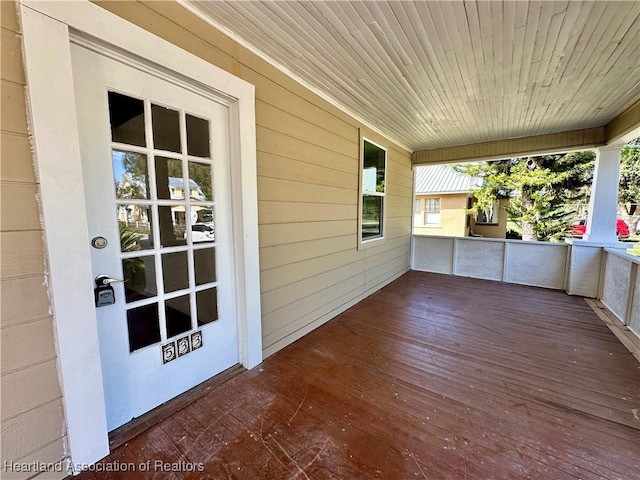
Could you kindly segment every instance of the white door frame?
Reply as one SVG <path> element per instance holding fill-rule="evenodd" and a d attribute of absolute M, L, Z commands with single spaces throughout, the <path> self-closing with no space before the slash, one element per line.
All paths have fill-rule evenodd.
<path fill-rule="evenodd" d="M 249 369 L 262 362 L 262 344 L 258 249 L 255 117 L 255 86 L 86 1 L 60 2 L 21 0 L 20 9 L 28 90 L 29 116 L 37 174 L 40 185 L 40 198 L 48 259 L 48 285 L 55 330 L 58 362 L 66 424 L 66 446 L 72 469 L 77 472 L 83 465 L 92 464 L 109 453 L 101 369 L 97 331 L 81 162 L 73 85 L 70 43 L 73 36 L 90 36 L 102 43 L 114 55 L 133 60 L 139 65 L 172 72 L 179 82 L 198 85 L 214 90 L 227 99 L 230 113 L 231 176 L 233 204 L 234 264 L 236 275 L 236 306 L 238 319 L 239 353 L 242 365 Z"/>

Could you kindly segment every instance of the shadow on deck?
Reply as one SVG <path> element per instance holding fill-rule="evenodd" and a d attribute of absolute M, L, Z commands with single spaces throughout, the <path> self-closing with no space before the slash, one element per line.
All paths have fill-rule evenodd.
<path fill-rule="evenodd" d="M 270 358 L 254 370 L 242 372 L 112 452 L 97 468 L 121 468 L 130 463 L 128 472 L 86 472 L 77 478 L 122 478 L 353 479 L 360 478 L 409 479 L 640 479 L 640 365 L 582 299 L 551 290 L 422 272 L 411 272 Z M 149 460 L 151 472 L 142 472 L 139 466 Z M 177 472 L 161 471 L 173 467 Z"/>

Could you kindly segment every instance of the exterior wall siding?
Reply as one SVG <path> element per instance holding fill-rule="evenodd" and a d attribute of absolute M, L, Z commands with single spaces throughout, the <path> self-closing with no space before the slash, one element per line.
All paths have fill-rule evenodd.
<path fill-rule="evenodd" d="M 264 349 L 266 357 L 331 318 L 409 269 L 412 192 L 411 155 L 362 125 L 173 2 L 99 2 L 103 8 L 256 85 L 259 221 Z M 46 287 L 46 256 L 43 252 L 42 231 L 37 200 L 38 185 L 34 173 L 26 119 L 24 68 L 21 59 L 21 36 L 13 2 L 0 2 L 2 9 L 2 224 L 2 326 L 2 461 L 58 462 L 64 458 L 64 420 L 56 366 L 53 327 Z M 385 239 L 366 249 L 358 249 L 359 138 L 361 133 L 388 149 Z"/>
<path fill-rule="evenodd" d="M 37 198 L 38 183 L 35 176 L 26 119 L 25 78 L 22 57 L 22 39 L 14 2 L 4 0 L 1 4 L 1 103 L 0 198 L 1 204 L 0 227 L 0 241 L 2 245 L 0 260 L 0 294 L 2 299 L 0 317 L 1 362 L 0 377 L 2 393 L 1 428 L 2 454 L 2 478 L 33 478 L 34 472 L 12 472 L 5 462 L 26 463 L 35 461 L 58 464 L 63 460 L 64 422 L 54 343 L 53 326 L 45 282 L 45 255 L 43 251 L 43 235 Z M 66 472 L 48 472 L 45 478 L 64 478 Z"/>

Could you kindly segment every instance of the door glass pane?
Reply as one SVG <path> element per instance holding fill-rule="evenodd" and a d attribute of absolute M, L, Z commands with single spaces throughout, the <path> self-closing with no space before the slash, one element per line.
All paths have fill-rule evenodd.
<path fill-rule="evenodd" d="M 213 201 L 213 195 L 211 169 L 210 165 L 193 162 L 188 162 L 190 189 L 190 199 L 198 201 Z"/>
<path fill-rule="evenodd" d="M 209 121 L 186 114 L 187 147 L 188 155 L 203 157 L 210 157 L 209 136 Z"/>
<path fill-rule="evenodd" d="M 117 205 L 116 209 L 119 227 L 120 243 L 122 252 L 127 252 L 150 249 L 153 248 L 153 239 L 151 233 L 151 211 L 150 207 L 141 205 L 128 205 Z"/>
<path fill-rule="evenodd" d="M 169 338 L 178 335 L 191 329 L 190 300 L 188 294 L 165 301 L 167 337 Z"/>
<path fill-rule="evenodd" d="M 198 285 L 215 282 L 216 276 L 215 249 L 211 248 L 201 249 L 194 250 L 195 281 L 197 286 Z"/>
<path fill-rule="evenodd" d="M 144 154 L 114 150 L 112 151 L 112 161 L 116 194 L 117 199 L 149 199 L 147 158 Z"/>
<path fill-rule="evenodd" d="M 182 169 L 182 161 L 178 160 L 161 157 L 156 157 L 155 161 L 156 173 L 156 181 L 157 195 L 158 199 L 184 200 L 184 183 Z"/>
<path fill-rule="evenodd" d="M 218 319 L 217 298 L 217 288 L 213 288 L 197 292 L 196 293 L 197 317 L 198 327 L 214 321 Z"/>
<path fill-rule="evenodd" d="M 122 143 L 139 146 L 145 146 L 144 101 L 109 91 L 108 95 L 109 111 L 112 141 Z"/>
<path fill-rule="evenodd" d="M 142 256 L 122 259 L 123 274 L 125 282 L 124 284 L 126 301 L 128 303 L 147 298 L 153 297 L 157 295 L 156 279 L 155 260 L 155 256 Z"/>
<path fill-rule="evenodd" d="M 185 206 L 158 206 L 158 216 L 160 232 L 160 241 L 162 247 L 167 247 L 182 245 L 186 245 L 185 232 L 186 228 L 185 221 Z"/>
<path fill-rule="evenodd" d="M 191 206 L 191 216 L 192 222 L 191 229 L 192 239 L 193 243 L 212 242 L 215 240 L 214 225 L 212 211 L 201 207 L 195 207 Z"/>
<path fill-rule="evenodd" d="M 179 112 L 171 109 L 156 105 L 152 105 L 151 109 L 152 113 L 154 148 L 174 152 L 181 153 L 179 118 Z"/>
<path fill-rule="evenodd" d="M 165 293 L 171 292 L 188 288 L 189 287 L 188 262 L 187 251 L 181 252 L 162 254 L 162 267 Z"/>
<path fill-rule="evenodd" d="M 131 352 L 149 345 L 160 342 L 161 338 L 159 321 L 158 316 L 158 303 L 134 308 L 127 311 L 127 322 L 130 350 Z"/>

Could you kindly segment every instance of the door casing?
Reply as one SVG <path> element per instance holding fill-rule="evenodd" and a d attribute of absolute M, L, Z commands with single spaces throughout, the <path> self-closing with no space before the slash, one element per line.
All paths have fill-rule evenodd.
<path fill-rule="evenodd" d="M 21 0 L 19 9 L 22 27 L 29 102 L 28 113 L 33 143 L 48 261 L 48 287 L 54 321 L 59 374 L 63 396 L 66 427 L 66 446 L 71 471 L 76 472 L 106 456 L 109 451 L 94 301 L 82 173 L 72 76 L 70 46 L 72 42 L 80 43 L 140 69 L 161 73 L 183 87 L 203 91 L 228 105 L 230 112 L 230 147 L 235 284 L 240 357 L 243 367 L 252 368 L 262 362 L 262 344 L 258 249 L 255 115 L 255 90 L 253 85 L 120 18 L 89 2 L 54 2 Z"/>

